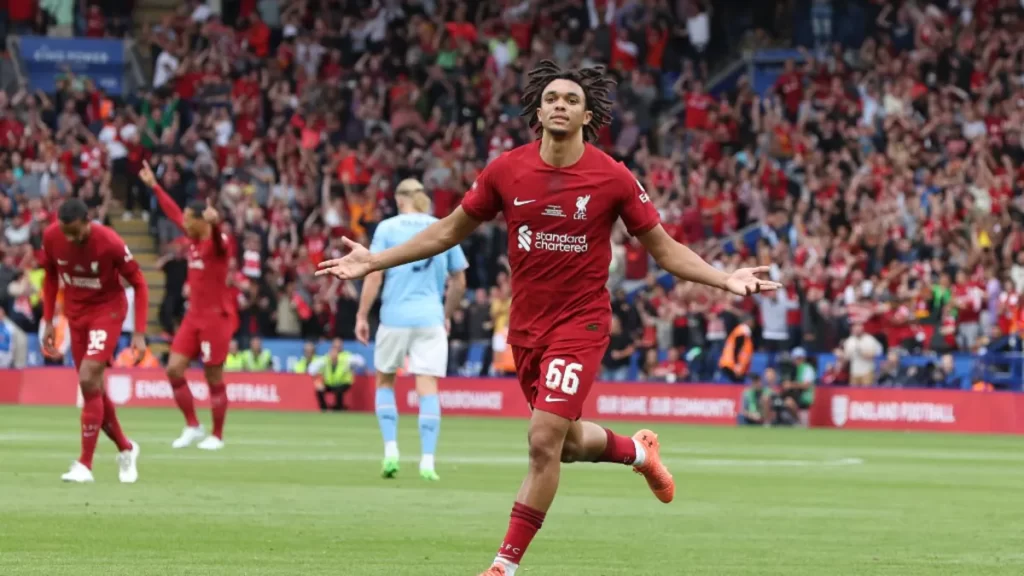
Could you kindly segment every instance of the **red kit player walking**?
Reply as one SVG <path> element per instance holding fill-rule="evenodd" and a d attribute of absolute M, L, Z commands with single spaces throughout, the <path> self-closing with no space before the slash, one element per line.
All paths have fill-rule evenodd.
<path fill-rule="evenodd" d="M 662 267 L 680 279 L 713 286 L 742 296 L 777 289 L 778 284 L 756 278 L 769 268 L 740 269 L 730 275 L 716 269 L 665 233 L 647 194 L 627 168 L 591 145 L 599 129 L 610 121 L 611 103 L 607 97 L 612 85 L 601 67 L 565 71 L 547 60 L 531 73 L 522 100 L 524 114 L 541 133 L 541 139 L 501 155 L 483 170 L 458 209 L 403 244 L 375 254 L 346 238 L 349 255 L 322 263 L 318 274 L 329 273 L 345 280 L 435 256 L 459 244 L 481 223 L 503 212 L 508 225 L 512 294 L 509 339 L 522 391 L 533 410 L 528 433 L 529 470 L 516 498 L 505 538 L 492 565 L 482 576 L 512 576 L 542 523 L 558 488 L 561 462 L 606 462 L 629 465 L 642 475 L 657 498 L 666 503 L 674 499 L 674 480 L 660 459 L 657 435 L 642 429 L 631 438 L 618 435 L 592 422 L 580 421 L 583 403 L 596 377 L 609 340 L 610 300 L 606 286 L 611 256 L 611 231 L 619 217 Z"/>
<path fill-rule="evenodd" d="M 129 306 L 120 277 L 125 277 L 134 289 L 135 331 L 133 346 L 142 353 L 146 347 L 144 334 L 147 326 L 148 288 L 140 268 L 122 239 L 112 229 L 89 221 L 87 207 L 80 199 L 68 199 L 58 209 L 58 222 L 48 227 L 43 234 L 43 264 L 45 275 L 43 290 L 44 351 L 53 358 L 61 355 L 54 349 L 55 331 L 52 323 L 60 279 L 64 285 L 64 311 L 68 319 L 73 361 L 78 372 L 83 404 L 81 415 L 81 456 L 61 478 L 68 482 L 93 482 L 92 463 L 100 429 L 118 446 L 119 479 L 123 483 L 134 483 L 138 480 L 137 463 L 139 445 L 125 437 L 117 417 L 114 405 L 104 390 L 104 371 L 114 353 Z"/>
<path fill-rule="evenodd" d="M 238 324 L 236 308 L 226 283 L 233 251 L 231 241 L 216 228 L 220 217 L 213 205 L 197 202 L 189 205 L 183 213 L 177 204 L 159 184 L 147 162 L 140 172 L 140 179 L 155 191 L 157 200 L 166 217 L 187 235 L 191 241 L 188 260 L 189 307 L 172 343 L 167 373 L 178 406 L 185 417 L 186 425 L 181 434 L 171 445 L 175 448 L 184 448 L 201 439 L 198 448 L 206 450 L 218 450 L 224 447 L 223 430 L 228 404 L 228 400 L 223 380 L 223 365 L 229 351 L 230 342 Z M 201 359 L 209 388 L 213 423 L 212 435 L 207 436 L 196 415 L 193 396 L 184 374 L 192 359 Z"/>

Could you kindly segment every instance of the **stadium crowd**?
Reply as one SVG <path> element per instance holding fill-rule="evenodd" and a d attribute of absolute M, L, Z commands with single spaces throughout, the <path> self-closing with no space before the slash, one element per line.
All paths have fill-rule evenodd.
<path fill-rule="evenodd" d="M 0 5 L 0 46 L 4 45 L 8 35 L 32 35 L 62 37 L 121 38 L 130 34 L 134 1 L 120 2 L 109 0 L 91 0 L 87 2 L 34 0 L 4 0 Z"/>
<path fill-rule="evenodd" d="M 296 1 L 227 3 L 220 17 L 196 1 L 135 38 L 141 50 L 151 56 L 152 90 L 115 102 L 85 79 L 68 77 L 56 94 L 0 93 L 0 218 L 2 222 L 0 296 L 12 321 L 33 332 L 38 319 L 38 275 L 34 273 L 39 234 L 63 196 L 82 196 L 100 221 L 109 220 L 113 196 L 125 196 L 124 218 L 146 218 L 159 242 L 168 284 L 160 322 L 171 334 L 186 304 L 184 246 L 134 174 L 147 158 L 177 203 L 213 197 L 238 241 L 237 288 L 243 343 L 253 336 L 352 339 L 359 286 L 312 277 L 317 263 L 339 252 L 342 235 L 368 243 L 378 222 L 394 213 L 393 186 L 406 176 L 422 179 L 439 217 L 452 211 L 488 160 L 532 138 L 516 97 L 525 72 L 543 56 L 571 66 L 607 65 L 619 79 L 613 125 L 601 134 L 600 145 L 631 168 L 655 204 L 669 233 L 724 269 L 763 263 L 789 289 L 777 297 L 738 299 L 662 279 L 641 247 L 621 230 L 614 242 L 611 285 L 616 322 L 604 367 L 607 378 L 623 378 L 638 354 L 641 378 L 666 381 L 745 380 L 753 350 L 769 352 L 791 380 L 807 357 L 834 352 L 838 360 L 814 380 L 823 383 L 958 386 L 945 355 L 924 371 L 903 365 L 901 354 L 1016 350 L 1024 267 L 1021 190 L 1024 99 L 1024 14 L 1018 0 L 852 1 L 866 16 L 864 33 L 831 38 L 841 7 L 829 2 L 796 3 L 813 23 L 813 46 L 785 68 L 771 88 L 759 94 L 746 76 L 723 95 L 706 91 L 707 75 L 721 49 L 712 3 L 704 1 L 577 0 L 493 3 L 405 1 L 350 2 Z M 456 359 L 471 342 L 489 343 L 507 327 L 510 291 L 506 269 L 507 232 L 501 221 L 482 226 L 463 246 L 471 265 L 467 301 L 454 320 L 451 336 Z M 757 43 L 787 27 L 774 25 L 748 35 Z M 769 14 L 757 22 L 773 22 L 776 3 L 764 2 Z"/>

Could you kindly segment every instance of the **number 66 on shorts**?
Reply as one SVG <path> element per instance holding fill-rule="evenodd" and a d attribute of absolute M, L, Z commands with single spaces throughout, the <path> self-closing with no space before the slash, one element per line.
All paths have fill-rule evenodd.
<path fill-rule="evenodd" d="M 576 394 L 579 388 L 579 381 L 578 372 L 583 369 L 581 364 L 573 362 L 567 362 L 561 358 L 555 358 L 549 361 L 545 379 L 545 385 L 549 390 L 558 391 L 565 395 L 571 396 Z"/>
<path fill-rule="evenodd" d="M 583 407 L 600 369 L 601 362 L 608 345 L 608 337 L 590 341 L 557 342 L 542 348 L 524 348 L 513 345 L 513 354 L 518 378 L 522 392 L 532 408 L 559 415 L 574 421 L 581 417 Z"/>

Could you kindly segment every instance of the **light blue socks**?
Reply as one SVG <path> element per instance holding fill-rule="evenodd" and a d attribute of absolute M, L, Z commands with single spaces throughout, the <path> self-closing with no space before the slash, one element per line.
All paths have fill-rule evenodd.
<path fill-rule="evenodd" d="M 434 459 L 440 428 L 441 409 L 438 396 L 435 394 L 419 397 L 419 427 L 421 442 L 421 469 L 434 470 Z"/>
<path fill-rule="evenodd" d="M 397 428 L 398 414 L 394 391 L 392 388 L 378 387 L 376 391 L 375 404 L 375 409 L 385 448 L 385 459 L 398 459 L 399 455 L 397 444 Z"/>

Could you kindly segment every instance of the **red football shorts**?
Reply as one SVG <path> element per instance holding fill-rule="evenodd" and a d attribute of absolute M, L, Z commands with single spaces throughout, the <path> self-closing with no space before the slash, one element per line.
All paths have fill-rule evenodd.
<path fill-rule="evenodd" d="M 199 358 L 205 365 L 216 366 L 223 365 L 227 356 L 231 339 L 237 327 L 237 319 L 228 315 L 199 317 L 186 313 L 184 318 L 175 335 L 171 347 L 171 351 L 191 359 Z"/>
<path fill-rule="evenodd" d="M 109 363 L 114 356 L 120 337 L 124 320 L 124 314 L 103 313 L 92 318 L 85 319 L 75 325 L 69 327 L 69 333 L 71 340 L 72 357 L 76 368 L 80 367 L 83 360 L 97 361 L 105 365 Z"/>
<path fill-rule="evenodd" d="M 524 396 L 532 408 L 555 414 L 571 420 L 578 420 L 581 416 L 585 401 L 601 368 L 601 363 L 610 339 L 606 337 L 598 340 L 588 341 L 561 341 L 544 347 L 534 348 L 512 347 L 517 376 Z"/>

